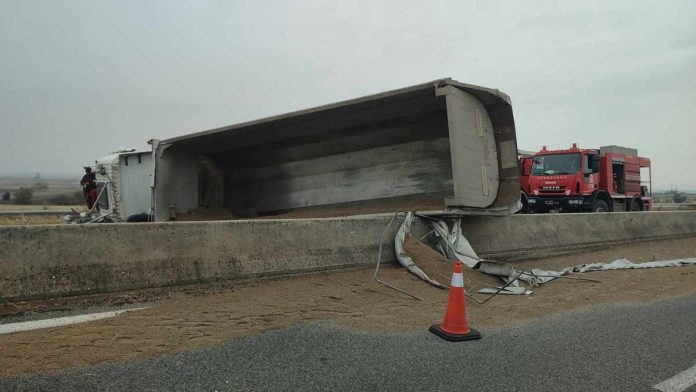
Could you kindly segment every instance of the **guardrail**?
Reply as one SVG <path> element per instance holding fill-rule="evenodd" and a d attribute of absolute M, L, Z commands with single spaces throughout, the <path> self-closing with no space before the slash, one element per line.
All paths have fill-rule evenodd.
<path fill-rule="evenodd" d="M 686 210 L 696 210 L 696 203 L 654 203 L 651 208 L 652 210 L 657 211 L 665 211 Z"/>

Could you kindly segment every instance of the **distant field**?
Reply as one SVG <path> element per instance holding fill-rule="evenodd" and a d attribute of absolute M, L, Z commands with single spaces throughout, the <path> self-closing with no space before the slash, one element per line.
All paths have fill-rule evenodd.
<path fill-rule="evenodd" d="M 22 187 L 28 187 L 34 189 L 32 204 L 40 205 L 50 203 L 52 199 L 62 196 L 69 197 L 68 202 L 74 201 L 74 194 L 82 189 L 79 184 L 80 178 L 56 179 L 15 178 L 5 177 L 0 177 L 0 195 L 6 192 L 15 193 Z"/>

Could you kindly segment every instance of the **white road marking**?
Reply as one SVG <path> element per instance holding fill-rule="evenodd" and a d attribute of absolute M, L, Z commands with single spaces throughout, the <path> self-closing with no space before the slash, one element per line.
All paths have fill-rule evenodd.
<path fill-rule="evenodd" d="M 680 392 L 696 384 L 696 365 L 695 365 L 664 381 L 654 386 L 654 388 L 663 392 Z"/>
<path fill-rule="evenodd" d="M 16 332 L 55 327 L 87 322 L 113 317 L 126 312 L 147 309 L 147 307 L 142 307 L 138 308 L 133 308 L 99 313 L 71 316 L 40 320 L 22 322 L 6 324 L 0 324 L 0 335 Z"/>

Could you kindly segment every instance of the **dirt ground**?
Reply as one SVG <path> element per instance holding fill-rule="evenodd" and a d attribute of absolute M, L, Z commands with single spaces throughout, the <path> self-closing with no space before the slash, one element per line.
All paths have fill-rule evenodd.
<path fill-rule="evenodd" d="M 65 222 L 59 217 L 55 216 L 37 216 L 17 215 L 15 216 L 0 216 L 0 226 L 7 225 L 30 225 L 53 224 L 61 224 Z"/>
<path fill-rule="evenodd" d="M 37 205 L 35 204 L 31 205 L 9 204 L 0 204 L 0 212 L 5 211 L 64 211 L 68 211 L 72 208 L 79 210 L 84 210 L 86 206 L 82 205 Z"/>
<path fill-rule="evenodd" d="M 110 319 L 56 328 L 0 335 L 1 366 L 0 376 L 16 375 L 92 365 L 108 361 L 132 360 L 216 345 L 226 341 L 304 322 L 328 320 L 345 327 L 371 331 L 414 331 L 427 329 L 430 325 L 441 321 L 445 310 L 448 292 L 425 283 L 401 268 L 391 265 L 381 269 L 380 278 L 424 299 L 418 301 L 383 286 L 372 279 L 373 268 L 289 277 L 226 286 L 214 284 L 86 297 L 31 303 L 2 304 L 5 314 L 53 308 L 106 304 L 154 301 L 154 306 L 145 310 L 129 312 Z M 557 280 L 533 289 L 534 294 L 521 296 L 497 296 L 482 306 L 470 300 L 467 307 L 470 323 L 476 327 L 495 327 L 548 314 L 608 302 L 644 302 L 696 292 L 696 266 L 658 269 L 594 272 L 583 275 L 602 281 L 598 283 L 573 280 Z M 681 239 L 631 244 L 593 252 L 519 262 L 515 267 L 530 269 L 534 267 L 557 270 L 567 266 L 600 261 L 608 262 L 625 257 L 635 261 L 645 261 L 696 256 L 696 237 Z M 469 294 L 482 300 L 487 296 L 476 293 L 477 289 L 499 284 L 496 279 L 465 268 L 465 286 Z M 427 267 L 434 276 L 448 284 L 451 264 L 431 262 Z M 415 255 L 419 250 L 410 248 L 419 244 L 410 242 L 406 247 Z M 429 249 L 419 249 L 426 258 Z"/>

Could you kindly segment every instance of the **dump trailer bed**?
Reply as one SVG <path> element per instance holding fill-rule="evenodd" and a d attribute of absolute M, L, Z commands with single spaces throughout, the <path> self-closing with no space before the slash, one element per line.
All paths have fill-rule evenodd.
<path fill-rule="evenodd" d="M 507 95 L 496 90 L 461 83 L 448 78 L 356 99 L 164 140 L 151 140 L 155 159 L 154 201 L 156 221 L 167 220 L 173 210 L 177 213 L 199 208 L 226 208 L 241 217 L 265 215 L 311 207 L 383 203 L 393 206 L 409 205 L 418 200 L 430 203 L 438 200 L 451 212 L 507 214 L 516 210 L 519 198 L 516 138 L 511 103 Z"/>

